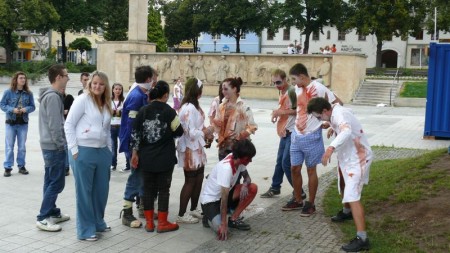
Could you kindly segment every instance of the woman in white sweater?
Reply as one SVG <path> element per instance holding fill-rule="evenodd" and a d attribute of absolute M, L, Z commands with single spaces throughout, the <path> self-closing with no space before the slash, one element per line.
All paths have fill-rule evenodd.
<path fill-rule="evenodd" d="M 95 72 L 88 86 L 88 91 L 77 97 L 72 106 L 64 126 L 67 140 L 70 160 L 75 180 L 76 192 L 77 222 L 77 236 L 79 240 L 97 241 L 96 233 L 111 229 L 106 224 L 103 218 L 108 197 L 109 189 L 110 169 L 112 158 L 110 133 L 111 111 L 111 89 L 106 75 L 101 72 Z"/>

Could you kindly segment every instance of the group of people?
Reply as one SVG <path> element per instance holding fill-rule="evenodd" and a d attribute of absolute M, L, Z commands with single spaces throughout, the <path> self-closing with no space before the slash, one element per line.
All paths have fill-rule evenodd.
<path fill-rule="evenodd" d="M 335 44 L 334 43 L 331 47 L 327 45 L 327 46 L 324 47 L 320 47 L 320 53 L 325 54 L 329 54 L 336 53 L 337 49 Z"/>
<path fill-rule="evenodd" d="M 138 66 L 135 71 L 135 81 L 125 99 L 122 85 L 117 83 L 110 86 L 108 78 L 103 72 L 93 72 L 84 89 L 68 109 L 64 108 L 65 87 L 69 79 L 67 69 L 58 63 L 49 69 L 48 75 L 51 86 L 40 90 L 39 127 L 40 141 L 45 167 L 43 199 L 36 225 L 42 231 L 61 231 L 59 223 L 71 219 L 56 206 L 57 195 L 64 189 L 67 156 L 75 178 L 77 217 L 77 239 L 96 242 L 98 233 L 112 230 L 103 220 L 108 197 L 110 174 L 117 167 L 117 148 L 124 153 L 131 172 L 125 186 L 122 223 L 127 226 L 137 228 L 142 226 L 142 222 L 133 216 L 132 203 L 137 201 L 146 221 L 145 231 L 159 233 L 177 230 L 180 223 L 196 223 L 202 220 L 203 226 L 213 228 L 220 240 L 226 240 L 229 228 L 248 230 L 251 226 L 240 217 L 243 211 L 255 198 L 258 188 L 252 181 L 247 166 L 256 154 L 256 149 L 250 138 L 258 129 L 251 110 L 241 98 L 240 91 L 243 82 L 241 78 L 227 78 L 219 85 L 219 94 L 213 101 L 207 114 L 199 104 L 203 89 L 202 81 L 195 78 L 187 79 L 178 111 L 168 105 L 170 90 L 168 83 L 157 79 L 156 71 L 149 66 Z M 346 251 L 357 251 L 370 248 L 365 226 L 364 213 L 360 200 L 363 184 L 367 184 L 372 156 L 372 152 L 359 122 L 334 93 L 320 83 L 311 79 L 305 66 L 299 63 L 290 68 L 289 75 L 294 85 L 288 84 L 286 72 L 279 69 L 272 71 L 272 82 L 279 91 L 279 107 L 273 111 L 271 121 L 276 124 L 276 131 L 280 139 L 272 185 L 261 197 L 279 195 L 284 174 L 293 188 L 293 197 L 281 210 L 301 210 L 299 215 L 307 217 L 316 213 L 315 201 L 318 185 L 316 166 L 321 163 L 326 166 L 335 151 L 339 162 L 339 186 L 344 206 L 331 220 L 336 222 L 354 219 L 357 230 L 357 237 L 342 248 Z M 7 134 L 6 143 L 5 176 L 10 175 L 13 158 L 14 137 L 23 142 L 20 131 L 27 126 L 28 116 L 35 109 L 32 94 L 28 88 L 25 74 L 18 72 L 11 82 L 11 89 L 5 92 L 0 105 L 7 114 Z M 173 171 L 176 164 L 184 171 L 185 181 L 180 193 L 180 203 L 176 224 L 168 221 L 169 198 Z M 204 181 L 207 158 L 205 150 L 217 142 L 219 160 Z M 301 171 L 304 161 L 307 168 L 309 197 L 303 192 Z M 322 129 L 329 129 L 327 136 L 337 136 L 325 150 L 322 137 Z M 17 159 L 20 173 L 27 174 L 23 148 Z M 157 199 L 157 213 L 154 207 Z M 186 207 L 191 203 L 189 213 Z"/>

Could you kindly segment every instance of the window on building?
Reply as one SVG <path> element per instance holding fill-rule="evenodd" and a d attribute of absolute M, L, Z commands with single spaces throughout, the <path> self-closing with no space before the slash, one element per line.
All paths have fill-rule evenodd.
<path fill-rule="evenodd" d="M 415 37 L 416 40 L 423 40 L 424 35 L 424 31 L 422 30 L 418 32 Z"/>
<path fill-rule="evenodd" d="M 89 25 L 86 29 L 86 32 L 85 30 L 86 35 L 91 35 L 92 31 L 91 27 Z"/>
<path fill-rule="evenodd" d="M 364 35 L 358 34 L 358 41 L 366 41 L 366 36 Z"/>
<path fill-rule="evenodd" d="M 213 36 L 213 40 L 220 40 L 221 39 L 221 35 L 219 34 L 217 34 Z"/>
<path fill-rule="evenodd" d="M 319 32 L 313 32 L 312 39 L 314 41 L 318 41 L 320 39 L 320 35 Z"/>
<path fill-rule="evenodd" d="M 240 40 L 245 40 L 246 38 L 246 34 L 245 33 L 241 35 Z"/>
<path fill-rule="evenodd" d="M 97 33 L 99 36 L 103 36 L 104 34 L 104 30 L 102 28 L 98 27 L 97 29 Z"/>
<path fill-rule="evenodd" d="M 331 31 L 327 31 L 327 40 L 330 40 L 331 38 Z"/>
<path fill-rule="evenodd" d="M 411 54 L 410 65 L 413 66 L 428 66 L 428 55 L 427 57 L 428 48 L 424 47 L 425 48 L 412 48 L 411 50 Z"/>
<path fill-rule="evenodd" d="M 290 40 L 290 30 L 289 28 L 285 28 L 284 30 L 283 28 L 283 40 Z"/>
<path fill-rule="evenodd" d="M 267 32 L 267 40 L 274 40 L 275 34 L 276 33 L 272 30 L 268 29 Z"/>
<path fill-rule="evenodd" d="M 338 31 L 338 40 L 341 41 L 345 41 L 346 33 L 345 31 Z"/>

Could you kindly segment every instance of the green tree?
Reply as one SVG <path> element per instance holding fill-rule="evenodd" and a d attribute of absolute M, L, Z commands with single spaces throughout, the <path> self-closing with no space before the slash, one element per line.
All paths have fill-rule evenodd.
<path fill-rule="evenodd" d="M 376 67 L 381 67 L 381 53 L 383 41 L 391 40 L 393 36 L 401 37 L 406 39 L 408 35 L 416 34 L 418 31 L 422 30 L 426 12 L 426 3 L 422 0 L 398 0 L 394 1 L 388 0 L 350 0 L 349 3 L 350 14 L 346 24 L 347 28 L 356 28 L 357 33 L 363 35 L 367 35 L 371 34 L 376 36 L 377 42 L 376 63 Z"/>
<path fill-rule="evenodd" d="M 236 52 L 240 53 L 240 39 L 242 35 L 251 32 L 258 34 L 269 25 L 269 17 L 267 15 L 269 9 L 268 0 L 236 0 L 232 1 L 226 0 L 209 0 L 209 6 L 210 10 L 203 15 L 208 15 L 210 22 L 210 27 L 209 34 L 222 34 L 234 38 L 236 42 Z"/>
<path fill-rule="evenodd" d="M 165 18 L 165 23 L 164 32 L 170 46 L 174 46 L 179 44 L 184 41 L 191 41 L 196 52 L 198 45 L 198 38 L 201 32 L 208 32 L 210 27 L 208 17 L 205 13 L 207 13 L 205 8 L 207 3 L 205 0 L 179 0 L 173 1 L 164 4 L 163 11 Z"/>
<path fill-rule="evenodd" d="M 105 6 L 104 0 L 51 0 L 57 12 L 61 16 L 60 21 L 52 23 L 52 28 L 61 34 L 62 58 L 63 63 L 67 61 L 67 49 L 65 36 L 66 32 L 79 32 L 87 29 L 91 29 L 95 32 L 97 28 L 103 25 L 104 16 L 103 9 Z"/>
<path fill-rule="evenodd" d="M 450 32 L 450 15 L 447 13 L 450 13 L 450 8 L 449 1 L 447 0 L 431 0 L 432 4 L 428 6 L 431 7 L 427 10 L 426 27 L 429 33 L 434 33 L 435 17 L 435 12 L 434 8 L 438 9 L 437 10 L 437 17 L 436 24 L 437 30 L 445 31 L 446 32 Z"/>
<path fill-rule="evenodd" d="M 125 41 L 128 39 L 127 34 L 128 30 L 129 2 L 128 0 L 105 0 L 104 14 L 104 21 L 102 27 L 104 30 L 104 39 L 108 41 Z"/>
<path fill-rule="evenodd" d="M 283 27 L 291 27 L 293 26 L 302 31 L 301 33 L 305 35 L 304 47 L 303 48 L 304 53 L 308 53 L 309 49 L 310 36 L 313 32 L 316 33 L 320 32 L 323 33 L 323 26 L 331 26 L 343 23 L 341 21 L 344 16 L 345 2 L 341 0 L 286 0 L 284 3 L 276 6 L 277 10 L 277 20 L 274 26 Z"/>
<path fill-rule="evenodd" d="M 167 50 L 167 41 L 164 35 L 164 33 L 163 29 L 161 25 L 161 16 L 158 10 L 156 9 L 155 4 L 153 0 L 149 0 L 148 19 L 148 27 L 147 42 L 151 42 L 156 44 L 156 51 L 159 52 L 166 52 Z"/>
<path fill-rule="evenodd" d="M 73 42 L 72 41 L 69 45 L 70 48 L 74 49 L 79 50 L 82 55 L 85 51 L 90 51 L 92 48 L 91 42 L 86 38 L 84 37 L 83 37 L 75 39 Z"/>
<path fill-rule="evenodd" d="M 2 44 L 6 52 L 6 62 L 11 64 L 14 50 L 17 48 L 17 42 L 14 38 L 14 32 L 18 30 L 35 30 L 43 32 L 48 30 L 49 24 L 56 22 L 59 18 L 59 16 L 49 1 L 45 0 L 24 0 L 20 1 L 14 0 L 0 0 L 0 35 L 2 38 Z"/>

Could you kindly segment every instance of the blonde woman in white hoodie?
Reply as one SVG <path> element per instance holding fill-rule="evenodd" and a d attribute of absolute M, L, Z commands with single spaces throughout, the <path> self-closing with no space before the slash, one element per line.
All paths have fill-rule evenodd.
<path fill-rule="evenodd" d="M 88 85 L 88 91 L 77 97 L 72 106 L 67 118 L 64 128 L 68 144 L 69 156 L 72 169 L 75 180 L 76 192 L 77 222 L 77 236 L 79 240 L 96 241 L 97 239 L 96 232 L 102 232 L 110 229 L 103 219 L 109 191 L 110 170 L 112 158 L 110 133 L 111 111 L 111 89 L 106 74 L 99 72 L 95 72 L 92 76 L 92 78 Z"/>

